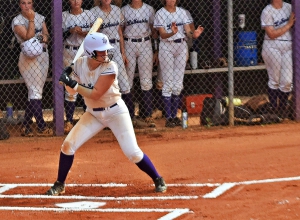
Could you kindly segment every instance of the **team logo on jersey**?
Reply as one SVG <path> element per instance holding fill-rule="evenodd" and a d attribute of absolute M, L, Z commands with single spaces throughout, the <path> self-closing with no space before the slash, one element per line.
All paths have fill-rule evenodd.
<path fill-rule="evenodd" d="M 183 26 L 185 24 L 181 22 L 177 23 L 176 24 L 177 28 L 179 26 Z M 167 26 L 167 30 L 170 30 L 171 29 L 171 25 L 173 24 L 168 24 Z"/>
<path fill-rule="evenodd" d="M 100 29 L 101 29 L 112 27 L 117 26 L 121 23 L 117 22 L 113 23 L 107 22 L 109 23 L 104 23 L 102 24 Z"/>
<path fill-rule="evenodd" d="M 142 23 L 148 23 L 148 20 L 146 19 L 138 20 L 140 19 L 135 19 L 131 20 L 128 20 L 127 23 L 128 27 L 129 26 L 133 24 Z"/>
<path fill-rule="evenodd" d="M 108 39 L 104 38 L 102 39 L 104 44 L 107 44 L 107 40 Z"/>
<path fill-rule="evenodd" d="M 281 20 L 277 21 L 274 22 L 274 26 L 277 27 L 283 24 L 284 23 L 285 23 L 290 19 L 288 18 L 282 18 Z"/>

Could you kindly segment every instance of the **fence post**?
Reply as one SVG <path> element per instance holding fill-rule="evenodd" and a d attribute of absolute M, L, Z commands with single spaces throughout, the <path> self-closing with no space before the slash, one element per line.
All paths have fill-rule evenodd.
<path fill-rule="evenodd" d="M 213 45 L 214 61 L 217 61 L 222 55 L 222 45 L 221 41 L 222 37 L 221 28 L 221 1 L 219 0 L 213 0 L 212 5 L 213 3 L 213 33 L 214 31 L 213 38 Z M 219 99 L 222 98 L 223 95 L 222 82 L 220 78 L 219 74 L 215 74 L 214 79 L 215 83 L 215 87 L 214 96 Z"/>
<path fill-rule="evenodd" d="M 234 107 L 233 103 L 234 89 L 234 81 L 233 62 L 233 2 L 232 0 L 228 0 L 228 88 L 229 108 L 229 125 L 232 126 L 234 125 Z"/>
<path fill-rule="evenodd" d="M 295 104 L 295 119 L 296 121 L 300 121 L 300 4 L 299 0 L 293 0 L 292 3 L 293 12 L 294 12 L 296 17 L 296 21 L 294 26 L 293 41 L 293 59 L 294 79 L 294 92 L 295 98 L 294 96 Z"/>
<path fill-rule="evenodd" d="M 53 7 L 52 14 L 52 41 L 53 45 L 52 56 L 52 74 L 53 96 L 53 117 L 54 129 L 56 136 L 62 136 L 64 133 L 64 91 L 63 86 L 59 85 L 58 80 L 62 71 L 63 67 L 63 46 L 62 23 L 62 0 L 52 0 Z"/>

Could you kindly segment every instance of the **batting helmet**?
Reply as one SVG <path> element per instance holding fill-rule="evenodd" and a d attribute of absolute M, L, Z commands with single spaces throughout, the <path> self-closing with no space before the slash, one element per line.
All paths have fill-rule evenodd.
<path fill-rule="evenodd" d="M 26 41 L 21 44 L 21 49 L 23 53 L 24 54 L 28 57 L 32 58 L 36 58 L 37 56 L 41 55 L 43 51 L 43 47 L 42 43 L 40 43 L 39 39 L 35 37 L 32 38 Z"/>
<path fill-rule="evenodd" d="M 86 36 L 83 43 L 84 47 L 84 51 L 85 55 L 91 58 L 97 57 L 95 51 L 105 51 L 113 48 L 110 44 L 108 37 L 104 34 L 96 32 L 97 33 L 93 33 Z"/>

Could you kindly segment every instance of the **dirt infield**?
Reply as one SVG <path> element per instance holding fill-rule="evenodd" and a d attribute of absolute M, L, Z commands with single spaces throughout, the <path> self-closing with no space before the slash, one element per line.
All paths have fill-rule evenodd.
<path fill-rule="evenodd" d="M 112 134 L 108 131 L 104 131 L 88 142 L 76 153 L 74 163 L 67 180 L 66 194 L 58 197 L 49 197 L 42 195 L 56 179 L 58 158 L 63 137 L 47 138 L 15 138 L 0 142 L 0 219 L 62 219 L 66 220 L 83 219 L 168 219 L 243 220 L 267 220 L 300 219 L 300 123 L 289 122 L 275 125 L 239 127 L 207 128 L 190 128 L 183 130 L 179 129 L 147 133 L 137 132 L 138 143 L 146 154 L 150 157 L 168 184 L 168 191 L 164 194 L 153 193 L 152 181 L 124 156 Z M 71 204 L 72 208 L 61 208 L 61 204 Z"/>

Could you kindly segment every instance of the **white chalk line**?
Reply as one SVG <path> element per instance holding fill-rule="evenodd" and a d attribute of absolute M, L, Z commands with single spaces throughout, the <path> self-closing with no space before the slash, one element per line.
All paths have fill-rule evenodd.
<path fill-rule="evenodd" d="M 109 183 L 105 184 L 65 184 L 65 186 L 70 187 L 125 187 L 129 186 L 128 184 L 116 183 Z M 22 183 L 18 184 L 14 183 L 10 183 L 4 184 L 5 183 L 0 183 L 0 186 L 4 186 L 13 185 L 20 187 L 50 187 L 54 184 L 52 183 Z"/>
<path fill-rule="evenodd" d="M 230 189 L 237 185 L 250 185 L 254 184 L 271 183 L 280 182 L 295 181 L 300 180 L 300 176 L 298 176 L 296 177 L 279 178 L 271 179 L 257 180 L 238 182 L 224 183 L 215 189 L 211 192 L 204 195 L 203 198 L 216 198 L 224 193 Z"/>
<path fill-rule="evenodd" d="M 87 196 L 74 196 L 76 195 L 68 196 L 58 196 L 38 195 L 25 195 L 17 194 L 15 195 L 0 195 L 0 199 L 8 198 L 13 199 L 53 199 L 80 200 L 93 200 L 114 201 L 124 201 L 145 200 L 186 200 L 197 199 L 200 197 L 196 196 L 156 196 L 146 197 L 148 196 L 140 197 L 107 197 Z"/>
<path fill-rule="evenodd" d="M 0 210 L 13 211 L 17 210 L 18 211 L 48 211 L 63 212 L 68 211 L 87 212 L 169 212 L 180 211 L 183 213 L 188 213 L 186 212 L 192 213 L 194 213 L 187 208 L 181 209 L 165 209 L 145 208 L 129 208 L 119 209 L 115 208 L 99 209 L 91 209 L 71 208 L 52 208 L 40 207 L 42 208 L 36 207 L 2 207 L 4 206 L 0 207 Z"/>
<path fill-rule="evenodd" d="M 169 212 L 168 214 L 158 219 L 160 220 L 171 220 L 176 218 L 184 214 L 193 212 L 186 208 L 187 209 L 91 209 L 69 208 L 52 208 L 20 207 L 1 207 L 0 205 L 0 210 L 23 211 L 51 211 L 60 212 L 69 211 L 76 212 L 74 211 L 87 212 L 119 212 Z M 167 184 L 167 186 L 172 187 L 218 187 L 211 192 L 203 196 L 203 198 L 216 198 L 228 190 L 237 185 L 247 185 L 265 183 L 269 183 L 289 181 L 295 181 L 300 180 L 300 176 L 295 177 L 279 178 L 270 179 L 237 182 L 219 183 L 205 183 L 183 184 Z M 104 200 L 161 200 L 184 199 L 197 199 L 199 196 L 180 196 L 148 197 L 97 197 L 75 196 L 55 196 L 31 195 L 0 195 L 0 198 L 41 198 L 64 199 L 86 199 L 95 200 L 99 199 Z M 52 186 L 52 184 L 0 184 L 0 194 L 10 189 L 21 186 L 21 187 L 48 186 Z M 80 187 L 78 186 L 87 187 L 127 187 L 127 184 L 121 184 L 112 183 L 108 184 L 66 184 L 66 186 L 73 187 Z"/>
<path fill-rule="evenodd" d="M 237 184 L 231 183 L 225 183 L 223 184 L 212 191 L 213 192 L 208 193 L 201 197 L 206 198 L 215 198 L 221 195 L 228 190 L 235 186 Z"/>
<path fill-rule="evenodd" d="M 126 184 L 108 183 L 106 184 L 65 184 L 66 187 L 122 187 L 135 186 L 132 184 Z M 219 186 L 222 184 L 220 183 L 194 183 L 192 184 L 167 184 L 168 187 L 214 187 Z M 18 183 L 20 184 L 13 183 L 9 183 L 3 184 L 5 183 L 0 183 L 0 186 L 3 186 L 14 185 L 18 187 L 50 187 L 54 184 L 48 183 Z"/>
<path fill-rule="evenodd" d="M 184 214 L 189 213 L 194 213 L 188 209 L 177 209 L 160 218 L 157 220 L 171 220 L 176 218 Z"/>

